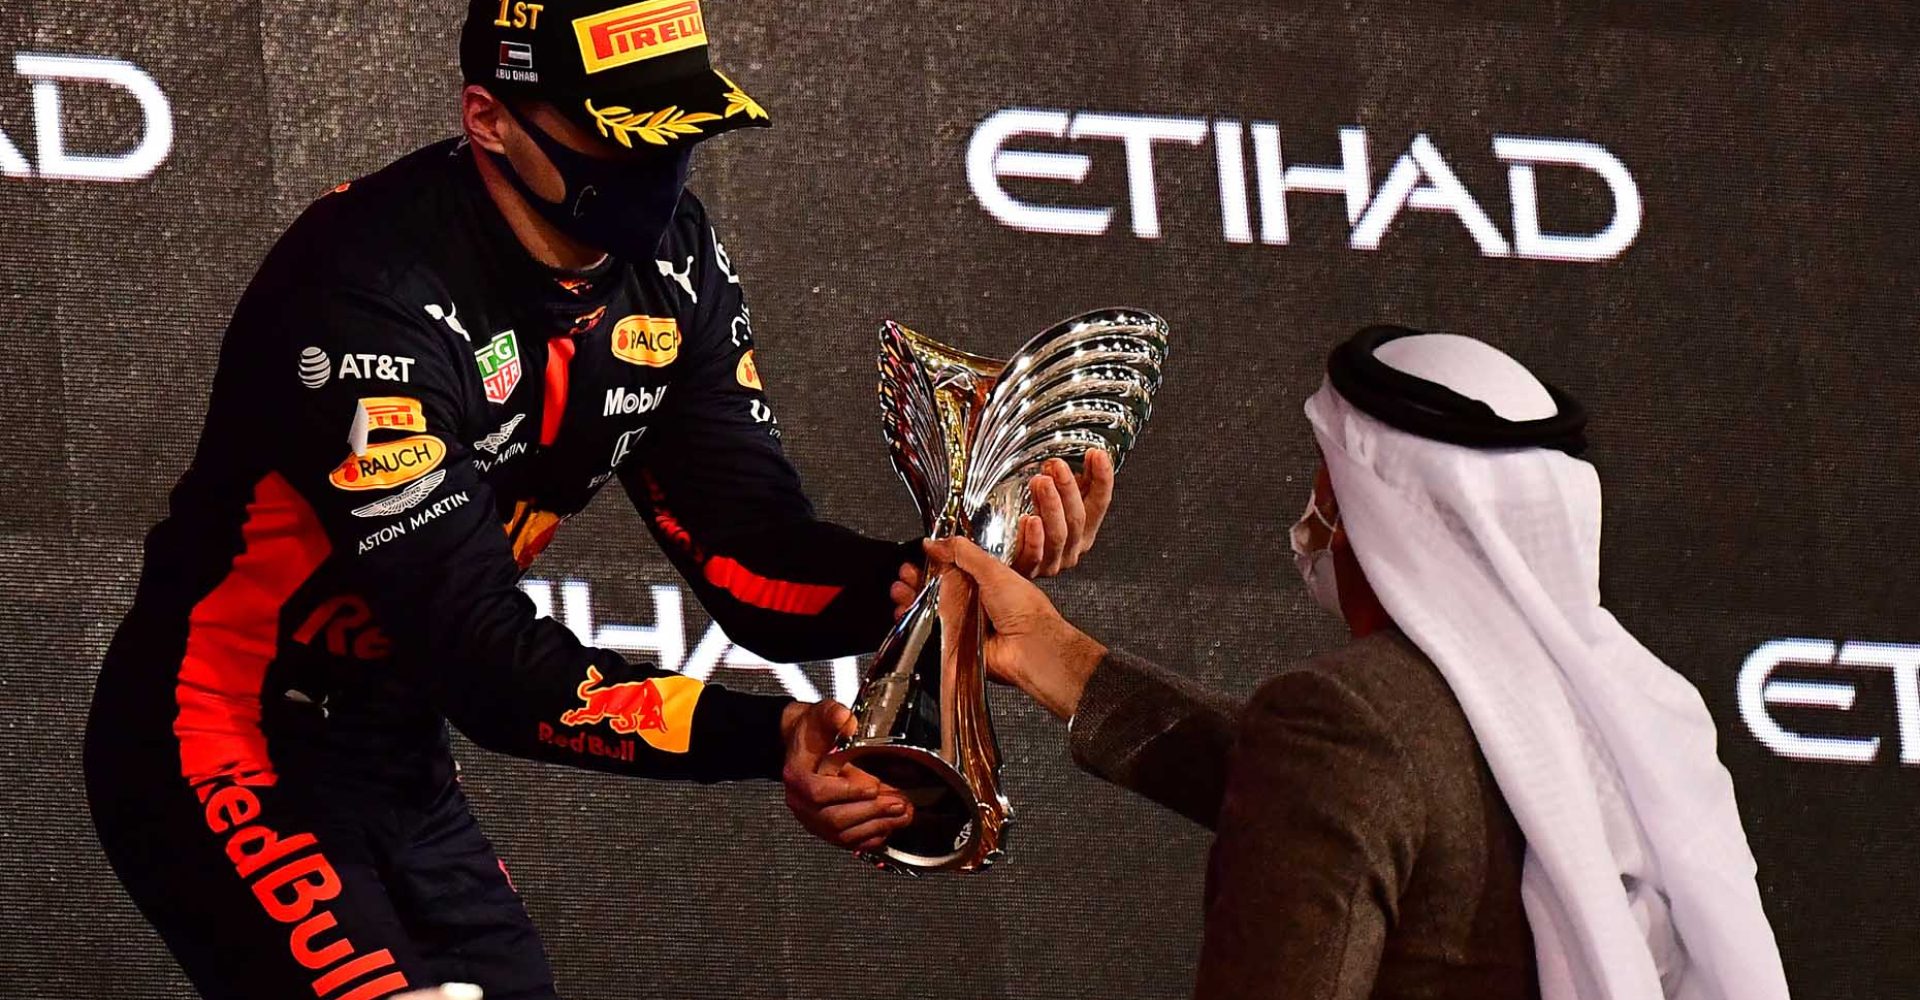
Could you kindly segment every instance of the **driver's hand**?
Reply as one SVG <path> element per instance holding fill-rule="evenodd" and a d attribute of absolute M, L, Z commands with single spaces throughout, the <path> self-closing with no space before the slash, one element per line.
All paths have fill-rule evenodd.
<path fill-rule="evenodd" d="M 857 768 L 826 761 L 841 736 L 851 736 L 855 730 L 853 715 L 844 705 L 828 700 L 810 705 L 798 703 L 788 706 L 781 722 L 788 749 L 783 774 L 787 806 L 806 830 L 836 846 L 862 852 L 878 851 L 888 837 L 911 822 L 912 807 L 900 793 Z"/>

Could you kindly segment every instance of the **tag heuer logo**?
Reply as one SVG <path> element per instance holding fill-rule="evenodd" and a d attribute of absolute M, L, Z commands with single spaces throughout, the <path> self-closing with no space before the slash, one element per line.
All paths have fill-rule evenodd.
<path fill-rule="evenodd" d="M 504 403 L 516 389 L 522 378 L 522 364 L 514 331 L 506 330 L 495 336 L 487 346 L 475 352 L 475 358 L 483 383 L 487 400 L 493 403 Z"/>

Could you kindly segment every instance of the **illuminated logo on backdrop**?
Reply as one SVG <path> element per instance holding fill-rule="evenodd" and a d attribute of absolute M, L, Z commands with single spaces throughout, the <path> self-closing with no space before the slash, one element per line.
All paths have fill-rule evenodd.
<path fill-rule="evenodd" d="M 1161 239 L 1161 199 L 1155 177 L 1156 151 L 1165 146 L 1213 147 L 1224 239 L 1230 243 L 1284 245 L 1292 241 L 1289 205 L 1301 195 L 1342 198 L 1353 250 L 1378 250 L 1396 219 L 1406 210 L 1450 214 L 1458 219 L 1484 256 L 1573 261 L 1605 261 L 1621 255 L 1639 235 L 1643 207 L 1636 182 L 1620 160 L 1601 146 L 1582 140 L 1495 135 L 1491 151 L 1507 168 L 1512 217 L 1507 231 L 1497 225 L 1459 178 L 1436 143 L 1424 132 L 1414 137 L 1375 189 L 1367 129 L 1358 125 L 1340 129 L 1340 164 L 1287 164 L 1278 126 L 1269 122 L 1008 108 L 990 115 L 975 130 L 967 156 L 968 180 L 980 205 L 1005 226 L 1023 231 L 1089 236 L 1103 236 L 1112 228 L 1116 209 L 1024 202 L 1008 192 L 1002 181 L 1010 178 L 1076 187 L 1088 178 L 1093 160 L 1083 152 L 1046 152 L 1014 148 L 1018 139 L 1119 142 L 1125 155 L 1131 230 L 1140 239 Z M 1540 220 L 1538 165 L 1585 171 L 1598 177 L 1612 195 L 1612 218 L 1603 228 L 1589 232 L 1548 231 Z"/>
<path fill-rule="evenodd" d="M 15 73 L 31 81 L 33 112 L 33 160 L 0 129 L 0 177 L 119 182 L 137 181 L 152 174 L 171 153 L 174 132 L 170 101 L 152 77 L 138 67 L 122 60 L 102 57 L 19 52 L 14 55 Z M 114 152 L 81 153 L 68 149 L 63 124 L 63 86 L 109 86 L 129 94 L 140 109 L 137 115 L 125 117 L 115 135 L 120 143 Z"/>
<path fill-rule="evenodd" d="M 650 0 L 574 20 L 573 24 L 586 74 L 593 74 L 669 54 L 707 45 L 707 37 L 698 0 Z"/>
<path fill-rule="evenodd" d="M 1766 642 L 1749 655 L 1739 671 L 1737 699 L 1741 716 L 1752 735 L 1777 756 L 1800 760 L 1865 765 L 1895 753 L 1902 765 L 1920 765 L 1920 645 L 1790 638 Z M 1851 716 L 1863 684 L 1876 682 L 1876 676 L 1891 677 L 1898 746 L 1883 754 L 1884 733 L 1869 733 Z"/>
<path fill-rule="evenodd" d="M 694 628 L 686 611 L 699 605 L 686 588 L 677 584 L 655 584 L 641 588 L 641 601 L 616 594 L 609 607 L 597 607 L 593 583 L 580 579 L 551 580 L 529 577 L 521 580 L 518 588 L 531 599 L 538 617 L 551 618 L 568 628 L 582 643 L 657 663 L 663 668 L 705 682 L 724 670 L 745 683 L 728 680 L 728 685 L 781 692 L 806 703 L 829 697 L 849 705 L 857 699 L 862 670 L 859 660 L 851 656 L 806 665 L 771 662 L 734 643 L 715 622 Z M 637 605 L 651 608 L 649 617 L 637 620 L 626 617 Z"/>

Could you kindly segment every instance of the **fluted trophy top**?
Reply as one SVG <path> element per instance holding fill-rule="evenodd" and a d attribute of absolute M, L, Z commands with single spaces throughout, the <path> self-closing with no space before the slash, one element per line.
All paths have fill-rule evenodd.
<path fill-rule="evenodd" d="M 1169 343 L 1166 322 L 1145 310 L 1115 307 L 1070 318 L 1037 335 L 1005 361 L 964 353 L 890 321 L 881 330 L 880 397 L 893 465 L 913 493 L 930 536 L 966 534 L 999 558 L 1009 558 L 1019 517 L 1031 510 L 1025 483 L 1049 458 L 1063 458 L 1078 471 L 1087 450 L 1105 449 L 1119 465 L 1149 415 Z"/>

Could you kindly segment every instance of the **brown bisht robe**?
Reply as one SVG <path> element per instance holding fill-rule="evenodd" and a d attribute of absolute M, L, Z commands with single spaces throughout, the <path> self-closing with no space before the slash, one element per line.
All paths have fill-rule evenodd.
<path fill-rule="evenodd" d="M 1525 844 L 1455 698 L 1431 661 L 1398 632 L 1389 630 L 1287 668 L 1263 684 L 1243 709 L 1171 672 L 1117 651 L 1101 663 L 1082 696 L 1071 729 L 1071 753 L 1083 768 L 1216 830 L 1205 898 L 1205 934 L 1195 995 L 1205 1000 L 1525 1000 L 1539 996 L 1531 938 L 1519 893 Z"/>

